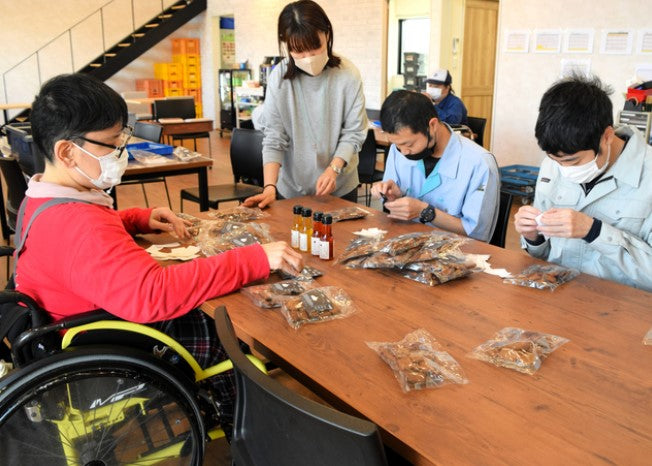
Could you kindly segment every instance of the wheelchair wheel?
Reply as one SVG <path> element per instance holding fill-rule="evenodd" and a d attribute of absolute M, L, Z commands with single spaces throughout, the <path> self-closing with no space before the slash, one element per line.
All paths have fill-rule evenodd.
<path fill-rule="evenodd" d="M 203 457 L 205 432 L 200 409 L 196 403 L 196 385 L 174 368 L 148 354 L 119 348 L 89 346 L 73 349 L 33 363 L 0 380 L 0 465 L 29 464 L 102 466 L 107 465 L 200 465 Z"/>

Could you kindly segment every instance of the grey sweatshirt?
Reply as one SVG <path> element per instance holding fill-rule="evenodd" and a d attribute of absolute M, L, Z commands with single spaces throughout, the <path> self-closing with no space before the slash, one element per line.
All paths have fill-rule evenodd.
<path fill-rule="evenodd" d="M 299 72 L 293 80 L 283 79 L 287 65 L 287 59 L 280 63 L 270 75 L 263 111 L 264 132 L 263 149 L 263 163 L 276 162 L 281 164 L 277 186 L 278 192 L 285 198 L 314 194 L 316 181 L 336 155 L 347 162 L 342 174 L 337 177 L 337 186 L 332 195 L 342 196 L 355 189 L 359 185 L 357 169 L 359 152 L 367 134 L 367 121 L 362 83 L 359 72 L 351 62 L 343 58 L 338 68 L 326 68 L 316 77 Z"/>

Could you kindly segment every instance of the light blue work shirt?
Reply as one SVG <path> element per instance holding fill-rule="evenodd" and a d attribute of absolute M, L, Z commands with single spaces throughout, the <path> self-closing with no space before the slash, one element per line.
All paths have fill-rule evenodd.
<path fill-rule="evenodd" d="M 531 245 L 521 237 L 522 245 L 533 256 L 603 278 L 652 292 L 652 146 L 646 144 L 640 132 L 632 126 L 623 126 L 616 129 L 616 135 L 622 138 L 629 138 L 622 152 L 616 161 L 602 176 L 603 181 L 598 181 L 587 196 L 580 185 L 562 177 L 559 168 L 559 164 L 547 157 L 541 164 L 535 192 L 534 207 L 544 212 L 552 208 L 570 208 L 602 221 L 600 235 L 590 243 L 580 238 L 551 237 L 539 245 Z"/>
<path fill-rule="evenodd" d="M 394 144 L 390 147 L 384 173 L 383 181 L 392 180 L 398 185 L 404 196 L 416 198 L 433 206 L 438 209 L 461 219 L 464 230 L 468 236 L 483 241 L 489 241 L 495 228 L 498 214 L 499 204 L 500 176 L 494 156 L 469 139 L 451 131 L 451 136 L 440 160 L 427 178 L 425 174 L 425 166 L 423 161 L 412 161 L 403 156 Z"/>

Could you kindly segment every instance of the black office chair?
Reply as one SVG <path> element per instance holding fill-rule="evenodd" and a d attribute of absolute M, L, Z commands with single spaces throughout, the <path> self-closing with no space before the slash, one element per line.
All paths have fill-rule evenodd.
<path fill-rule="evenodd" d="M 0 186 L 0 222 L 3 239 L 8 243 L 11 235 L 15 232 L 16 218 L 21 203 L 24 198 L 27 187 L 26 179 L 15 157 L 0 157 L 0 170 L 4 179 L 7 190 L 6 197 L 6 202 Z"/>
<path fill-rule="evenodd" d="M 292 466 L 297 465 L 352 465 L 359 466 L 388 464 L 377 427 L 371 422 L 348 415 L 300 396 L 261 372 L 242 352 L 225 308 L 221 307 L 215 310 L 215 323 L 219 338 L 233 364 L 237 388 L 233 437 L 231 443 L 231 453 L 234 464 L 241 466 L 259 465 L 263 464 Z"/>
<path fill-rule="evenodd" d="M 487 120 L 484 118 L 475 117 L 467 116 L 467 125 L 473 132 L 476 136 L 474 140 L 478 145 L 483 146 L 483 137 L 486 124 Z"/>
<path fill-rule="evenodd" d="M 187 98 L 172 98 L 157 100 L 153 100 L 152 110 L 157 121 L 162 118 L 180 118 L 187 119 L 196 118 L 194 98 L 189 97 Z M 197 139 L 202 138 L 207 138 L 209 146 L 209 158 L 211 154 L 210 132 L 197 132 L 195 133 L 188 133 L 172 135 L 172 143 L 186 139 L 192 139 L 194 144 L 194 150 L 197 151 Z"/>
<path fill-rule="evenodd" d="M 264 180 L 263 178 L 262 145 L 263 131 L 239 128 L 235 128 L 231 134 L 230 156 L 234 179 L 233 184 L 214 185 L 209 187 L 209 208 L 218 209 L 219 203 L 236 200 L 241 201 L 251 196 L 261 193 Z M 180 209 L 183 213 L 183 200 L 199 203 L 199 188 L 183 188 L 180 193 Z"/>
<path fill-rule="evenodd" d="M 377 151 L 375 138 L 373 129 L 369 129 L 367 136 L 359 154 L 358 174 L 360 183 L 364 185 L 365 189 L 365 193 L 364 197 L 366 206 L 369 206 L 371 202 L 371 193 L 370 188 L 373 183 L 382 180 L 384 172 L 376 169 Z"/>
<path fill-rule="evenodd" d="M 160 142 L 162 131 L 162 126 L 157 124 L 144 123 L 137 121 L 134 124 L 134 136 L 146 140 L 156 142 Z M 123 186 L 135 184 L 140 184 L 141 186 L 145 201 L 146 206 L 149 207 L 148 197 L 145 188 L 145 184 L 154 183 L 163 183 L 168 203 L 170 209 L 172 209 L 171 199 L 165 177 L 153 177 L 149 178 L 136 180 L 129 180 L 121 183 Z"/>
<path fill-rule="evenodd" d="M 494 232 L 489 242 L 491 244 L 503 248 L 505 247 L 505 240 L 509 222 L 511 209 L 513 198 L 512 194 L 502 191 L 500 193 L 500 199 L 498 217 Z"/>

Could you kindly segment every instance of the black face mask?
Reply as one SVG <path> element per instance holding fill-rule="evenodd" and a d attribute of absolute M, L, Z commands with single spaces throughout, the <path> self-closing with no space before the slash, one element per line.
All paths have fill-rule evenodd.
<path fill-rule="evenodd" d="M 425 149 L 420 152 L 416 154 L 411 154 L 407 155 L 403 154 L 408 160 L 415 161 L 423 160 L 433 155 L 436 145 L 436 140 L 432 148 L 428 147 L 430 144 L 430 132 L 428 129 L 427 138 L 427 143 Z"/>

